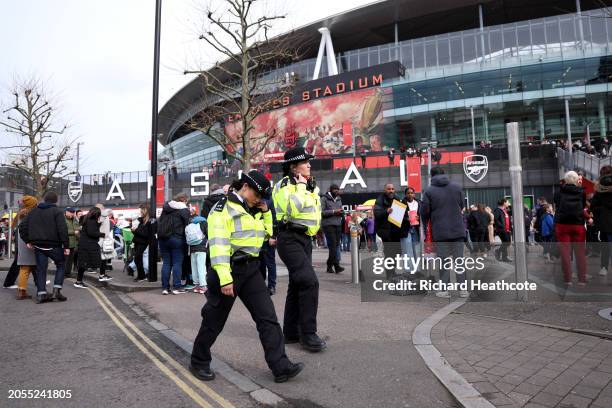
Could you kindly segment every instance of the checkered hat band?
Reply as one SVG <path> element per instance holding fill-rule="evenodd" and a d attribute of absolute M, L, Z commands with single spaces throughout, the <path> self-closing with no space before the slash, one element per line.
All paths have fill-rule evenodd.
<path fill-rule="evenodd" d="M 260 191 L 262 191 L 264 190 L 262 186 L 254 179 L 250 176 L 248 174 L 244 173 L 243 175 L 253 182 L 257 187 Z"/>

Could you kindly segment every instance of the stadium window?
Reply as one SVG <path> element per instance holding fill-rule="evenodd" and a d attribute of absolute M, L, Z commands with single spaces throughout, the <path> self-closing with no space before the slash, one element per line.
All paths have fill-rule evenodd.
<path fill-rule="evenodd" d="M 413 53 L 414 63 L 414 68 L 420 68 L 424 67 L 425 62 L 424 51 L 424 45 L 422 41 L 416 41 L 413 43 L 414 55 Z"/>
<path fill-rule="evenodd" d="M 447 38 L 441 38 L 437 41 L 438 55 L 438 65 L 442 66 L 444 65 L 448 65 L 450 62 L 450 57 L 449 52 L 450 54 L 449 45 L 449 39 Z"/>

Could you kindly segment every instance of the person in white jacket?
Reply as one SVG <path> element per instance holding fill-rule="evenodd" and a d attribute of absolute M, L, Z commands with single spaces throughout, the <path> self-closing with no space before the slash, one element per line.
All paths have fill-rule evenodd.
<path fill-rule="evenodd" d="M 101 209 L 100 226 L 100 232 L 105 235 L 99 239 L 99 244 L 101 248 L 101 258 L 100 271 L 98 281 L 106 281 L 114 279 L 106 273 L 109 261 L 116 257 L 116 252 L 114 246 L 114 242 L 111 224 L 109 217 L 112 213 L 112 209 L 105 209 L 102 204 L 98 204 L 95 206 Z"/>

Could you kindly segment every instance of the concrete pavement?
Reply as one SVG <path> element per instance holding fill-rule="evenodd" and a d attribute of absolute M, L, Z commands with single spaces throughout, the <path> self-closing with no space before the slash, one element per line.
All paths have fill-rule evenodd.
<path fill-rule="evenodd" d="M 467 314 L 451 314 L 432 329 L 433 343 L 451 365 L 487 399 L 497 407 L 516 406 L 535 407 L 591 407 L 604 408 L 612 406 L 612 340 L 517 322 L 496 320 L 492 318 Z"/>
<path fill-rule="evenodd" d="M 313 258 L 319 272 L 320 286 L 319 315 L 319 334 L 327 340 L 329 347 L 325 352 L 318 354 L 307 353 L 297 345 L 286 346 L 289 359 L 305 362 L 307 368 L 295 380 L 285 384 L 272 383 L 255 327 L 246 308 L 240 302 L 236 302 L 225 328 L 212 350 L 215 355 L 257 383 L 299 406 L 352 407 L 388 406 L 393 407 L 457 407 L 457 403 L 432 374 L 412 345 L 412 331 L 420 321 L 446 303 L 434 298 L 421 304 L 389 303 L 361 303 L 359 286 L 349 284 L 348 270 L 341 274 L 326 274 L 324 268 L 325 252 L 317 249 Z M 164 296 L 154 291 L 129 293 L 130 297 L 148 313 L 192 342 L 201 323 L 200 310 L 206 300 L 204 296 L 193 294 Z M 273 299 L 278 316 L 282 320 L 287 281 L 287 277 L 280 277 L 276 294 Z M 346 266 L 349 257 L 344 256 Z"/>

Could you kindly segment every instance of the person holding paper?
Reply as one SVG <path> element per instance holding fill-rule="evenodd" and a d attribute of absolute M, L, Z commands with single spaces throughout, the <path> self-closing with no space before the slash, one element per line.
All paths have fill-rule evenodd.
<path fill-rule="evenodd" d="M 400 251 L 401 225 L 397 226 L 390 221 L 389 215 L 393 212 L 393 207 L 394 201 L 399 202 L 399 198 L 395 195 L 395 189 L 393 183 L 387 183 L 384 187 L 384 191 L 376 200 L 374 210 L 375 223 L 377 235 L 383 240 L 383 250 L 385 258 L 395 258 Z M 386 271 L 387 281 L 393 277 L 395 270 L 392 268 Z"/>

